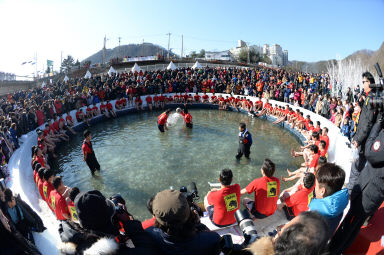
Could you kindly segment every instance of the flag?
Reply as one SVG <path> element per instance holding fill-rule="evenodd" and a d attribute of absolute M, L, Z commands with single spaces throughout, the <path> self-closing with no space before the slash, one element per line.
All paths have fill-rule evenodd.
<path fill-rule="evenodd" d="M 47 65 L 48 67 L 53 66 L 53 60 L 47 60 Z"/>
<path fill-rule="evenodd" d="M 28 62 L 24 62 L 20 65 L 23 65 L 27 63 Z"/>

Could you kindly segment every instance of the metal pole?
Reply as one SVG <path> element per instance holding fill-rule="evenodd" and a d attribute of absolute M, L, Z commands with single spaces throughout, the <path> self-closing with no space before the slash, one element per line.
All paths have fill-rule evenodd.
<path fill-rule="evenodd" d="M 183 34 L 182 36 L 182 42 L 181 51 L 181 55 L 180 57 L 182 60 L 183 56 Z"/>
<path fill-rule="evenodd" d="M 168 35 L 168 52 L 167 57 L 169 61 L 170 56 L 170 52 L 169 54 L 170 48 L 170 37 L 171 33 L 167 33 L 166 35 Z"/>
<path fill-rule="evenodd" d="M 118 59 L 121 55 L 120 48 L 120 44 L 121 38 L 119 35 L 118 40 L 119 38 L 119 42 L 118 55 Z"/>

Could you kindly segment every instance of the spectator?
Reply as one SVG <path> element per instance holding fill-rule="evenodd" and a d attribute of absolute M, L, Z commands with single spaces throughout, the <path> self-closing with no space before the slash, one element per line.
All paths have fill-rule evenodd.
<path fill-rule="evenodd" d="M 220 252 L 219 244 L 220 236 L 216 232 L 200 231 L 196 228 L 199 218 L 197 214 L 191 210 L 187 200 L 183 194 L 175 190 L 165 190 L 159 193 L 153 198 L 152 209 L 153 213 L 156 219 L 155 223 L 155 227 L 151 227 L 146 230 L 153 238 L 156 244 L 156 248 L 161 254 L 170 255 L 180 255 L 199 254 L 204 255 L 219 254 Z"/>
<path fill-rule="evenodd" d="M 345 179 L 345 172 L 338 166 L 331 163 L 327 163 L 318 169 L 316 177 L 316 181 L 315 192 L 316 198 L 312 200 L 308 207 L 312 211 L 316 211 L 325 217 L 328 223 L 329 227 L 329 237 L 333 237 L 332 236 L 340 221 L 343 215 L 343 212 L 346 207 L 348 203 L 349 197 L 347 189 L 342 189 Z"/>
<path fill-rule="evenodd" d="M 204 204 L 207 211 L 210 219 L 213 224 L 219 227 L 224 227 L 236 223 L 236 220 L 234 216 L 236 211 L 239 209 L 240 201 L 240 184 L 235 184 L 231 185 L 233 177 L 232 171 L 229 169 L 223 169 L 220 174 L 219 180 L 221 184 L 221 189 L 214 188 L 208 193 L 204 200 Z"/>

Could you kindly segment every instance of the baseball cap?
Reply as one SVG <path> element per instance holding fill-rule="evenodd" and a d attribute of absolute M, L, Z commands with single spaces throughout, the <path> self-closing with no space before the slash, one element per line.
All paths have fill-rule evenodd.
<path fill-rule="evenodd" d="M 187 201 L 184 195 L 180 191 L 174 190 L 165 190 L 158 193 L 155 197 L 153 201 L 152 206 L 153 213 L 156 219 L 159 223 L 164 225 L 173 224 L 181 224 L 185 223 L 188 219 L 190 214 L 190 209 Z"/>
<path fill-rule="evenodd" d="M 97 190 L 92 191 L 84 192 L 79 193 L 76 197 L 74 202 L 78 217 L 81 224 L 84 228 L 93 230 L 102 231 L 108 226 L 111 219 L 115 212 L 115 206 L 112 201 L 109 200 L 104 197 L 101 192 Z"/>

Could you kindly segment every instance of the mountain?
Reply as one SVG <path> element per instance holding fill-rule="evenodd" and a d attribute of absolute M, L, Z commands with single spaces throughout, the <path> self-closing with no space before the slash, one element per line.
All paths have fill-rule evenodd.
<path fill-rule="evenodd" d="M 167 50 L 160 46 L 150 43 L 145 43 L 141 44 L 134 44 L 124 45 L 118 46 L 112 49 L 106 49 L 106 62 L 114 58 L 120 57 L 121 58 L 127 56 L 131 57 L 150 56 L 159 55 L 157 54 L 163 55 L 167 55 Z M 82 60 L 82 64 L 87 61 L 91 61 L 91 64 L 101 63 L 103 55 L 103 50 L 101 50 L 96 53 Z M 174 54 L 171 52 L 170 50 L 170 54 Z"/>
<path fill-rule="evenodd" d="M 361 50 L 355 52 L 343 59 L 349 61 L 347 60 L 355 61 L 360 60 L 363 66 L 368 66 L 369 71 L 376 73 L 376 72 L 373 66 L 377 61 L 381 67 L 384 71 L 384 41 L 379 49 L 375 51 L 365 49 Z M 296 61 L 294 60 L 289 62 L 288 69 L 306 72 L 312 72 L 316 73 L 327 72 L 328 63 L 332 62 L 336 63 L 337 62 L 334 58 L 330 60 L 327 60 L 315 62 Z"/>

